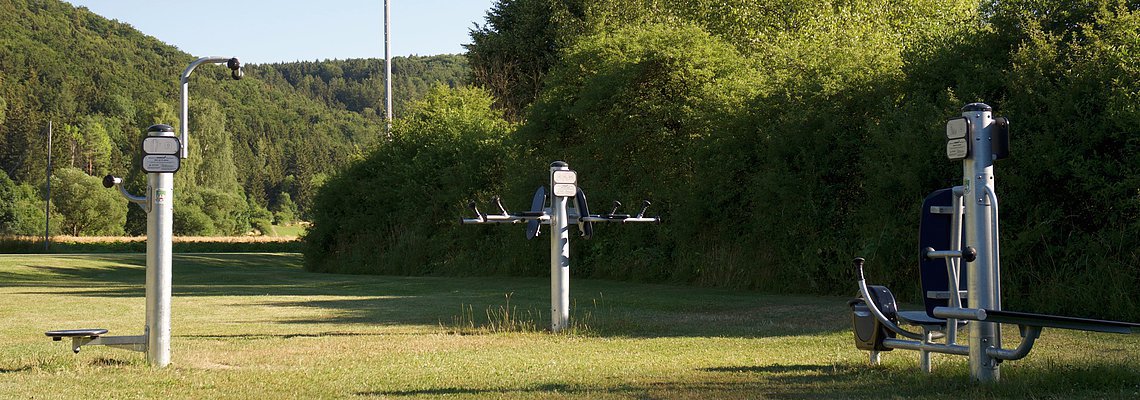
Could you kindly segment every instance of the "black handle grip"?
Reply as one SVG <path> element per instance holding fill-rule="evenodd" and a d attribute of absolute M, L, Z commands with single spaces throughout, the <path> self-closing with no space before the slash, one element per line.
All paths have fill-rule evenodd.
<path fill-rule="evenodd" d="M 500 196 L 494 196 L 492 199 L 493 202 L 498 209 L 502 215 L 507 215 L 509 214 L 505 209 L 501 203 L 501 199 Z"/>
<path fill-rule="evenodd" d="M 643 206 L 637 215 L 637 218 L 643 218 L 645 213 L 647 209 L 652 203 L 648 200 L 646 199 L 647 200 L 643 200 Z"/>
<path fill-rule="evenodd" d="M 613 207 L 610 213 L 608 214 L 614 215 L 612 214 L 617 214 L 618 209 L 623 205 L 620 201 L 614 200 L 613 203 Z"/>
<path fill-rule="evenodd" d="M 107 175 L 103 178 L 102 183 L 105 188 L 111 188 L 115 185 L 117 178 L 111 175 Z"/>
<path fill-rule="evenodd" d="M 861 257 L 857 257 L 853 259 L 853 265 L 855 274 L 858 280 L 862 281 L 864 278 L 863 267 L 865 259 Z"/>

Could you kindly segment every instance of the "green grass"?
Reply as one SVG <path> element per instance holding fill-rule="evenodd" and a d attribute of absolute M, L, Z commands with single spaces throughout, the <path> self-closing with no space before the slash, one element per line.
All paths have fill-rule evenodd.
<path fill-rule="evenodd" d="M 981 386 L 969 382 L 965 358 L 936 355 L 934 375 L 918 372 L 915 352 L 888 352 L 881 367 L 869 368 L 851 342 L 845 298 L 792 297 L 696 288 L 578 279 L 571 281 L 576 332 L 555 335 L 534 329 L 549 324 L 549 280 L 544 278 L 437 278 L 315 274 L 302 272 L 297 254 L 213 254 L 175 255 L 173 366 L 163 369 L 148 368 L 142 353 L 92 346 L 73 356 L 66 345 L 42 336 L 49 329 L 103 327 L 115 335 L 141 334 L 144 321 L 142 254 L 95 254 L 87 255 L 0 255 L 0 338 L 0 398 L 185 398 L 192 399 L 307 398 L 878 398 L 1135 398 L 1140 396 L 1140 337 L 1047 330 L 1029 359 L 1003 364 L 1001 385 Z M 1007 329 L 1007 343 L 1016 343 L 1016 329 Z"/>
<path fill-rule="evenodd" d="M 268 236 L 277 237 L 300 237 L 305 231 L 307 229 L 305 225 L 297 223 L 299 224 L 287 225 L 270 225 L 271 232 L 268 233 Z"/>

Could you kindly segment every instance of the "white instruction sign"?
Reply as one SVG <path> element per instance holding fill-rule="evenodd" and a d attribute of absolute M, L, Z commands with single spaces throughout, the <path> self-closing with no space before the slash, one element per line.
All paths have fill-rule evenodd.
<path fill-rule="evenodd" d="M 576 181 L 576 172 L 568 170 L 562 171 L 554 171 L 552 176 L 553 184 L 553 189 L 552 191 L 555 196 L 568 197 L 575 196 L 577 192 Z"/>
<path fill-rule="evenodd" d="M 180 167 L 180 159 L 177 155 L 147 154 L 142 159 L 142 170 L 148 173 L 172 173 L 178 171 Z"/>

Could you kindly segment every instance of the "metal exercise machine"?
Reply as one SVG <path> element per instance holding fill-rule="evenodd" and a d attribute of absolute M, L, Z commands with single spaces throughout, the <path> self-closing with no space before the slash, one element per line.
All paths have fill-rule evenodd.
<path fill-rule="evenodd" d="M 931 352 L 967 356 L 972 380 L 983 382 L 999 381 L 1001 361 L 1020 359 L 1028 355 L 1044 327 L 1127 334 L 1140 333 L 1140 324 L 1010 311 L 1003 310 L 1001 305 L 998 200 L 994 188 L 994 161 L 1009 156 L 1009 121 L 1004 118 L 993 118 L 991 107 L 980 102 L 965 105 L 961 117 L 949 120 L 946 125 L 947 155 L 950 160 L 963 160 L 963 185 L 934 191 L 923 201 L 919 240 L 919 265 L 925 310 L 899 312 L 892 293 L 885 287 L 866 284 L 863 273 L 864 258 L 855 258 L 854 263 L 860 297 L 850 302 L 856 347 L 870 352 L 870 363 L 879 364 L 881 352 L 897 349 L 918 350 L 921 370 L 931 372 Z M 1016 348 L 1005 349 L 1001 342 L 1000 324 L 1016 324 L 1023 338 Z M 969 338 L 968 343 L 958 344 L 957 329 L 968 326 Z M 912 332 L 900 327 L 900 323 L 919 327 L 922 333 Z"/>
<path fill-rule="evenodd" d="M 547 206 L 547 192 L 544 186 L 539 187 L 533 197 L 531 210 L 517 213 L 509 213 L 503 206 L 498 196 L 493 198 L 495 214 L 483 214 L 472 200 L 468 206 L 475 214 L 475 218 L 461 218 L 461 224 L 472 224 L 527 223 L 526 237 L 531 240 L 540 234 L 540 225 L 551 225 L 551 253 L 550 257 L 552 318 L 550 328 L 552 332 L 560 332 L 568 326 L 569 312 L 569 227 L 572 222 L 576 223 L 580 235 L 588 240 L 593 234 L 593 222 L 660 222 L 660 217 L 645 217 L 645 212 L 651 203 L 647 200 L 643 201 L 642 207 L 636 215 L 618 213 L 621 202 L 615 201 L 609 214 L 590 214 L 584 191 L 577 184 L 577 175 L 566 162 L 556 161 L 550 165 L 550 202 Z"/>
<path fill-rule="evenodd" d="M 181 159 L 187 158 L 186 143 L 188 139 L 188 77 L 195 67 L 204 63 L 225 63 L 232 71 L 232 78 L 236 80 L 242 77 L 241 65 L 237 58 L 205 57 L 192 62 L 182 74 L 182 139 L 177 138 L 172 126 L 161 124 L 149 127 L 141 145 L 142 151 L 141 168 L 147 175 L 146 196 L 134 196 L 122 186 L 122 179 L 109 175 L 103 178 L 103 185 L 108 188 L 116 187 L 128 201 L 137 205 L 147 213 L 147 240 L 145 293 L 146 299 L 146 320 L 143 334 L 132 336 L 104 336 L 109 330 L 101 328 L 55 330 L 44 333 L 57 342 L 66 337 L 72 339 L 72 350 L 77 354 L 82 346 L 102 345 L 147 353 L 147 362 L 154 367 L 166 367 L 170 362 L 173 213 L 174 173 L 180 169 Z"/>

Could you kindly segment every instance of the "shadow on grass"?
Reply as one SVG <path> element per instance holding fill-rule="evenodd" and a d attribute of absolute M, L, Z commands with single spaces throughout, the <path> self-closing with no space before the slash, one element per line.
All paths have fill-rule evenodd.
<path fill-rule="evenodd" d="M 825 365 L 782 365 L 701 368 L 703 372 L 724 373 L 703 376 L 694 381 L 667 381 L 603 386 L 550 383 L 512 387 L 477 388 L 453 386 L 406 390 L 388 390 L 360 392 L 356 396 L 377 397 L 431 397 L 453 395 L 489 395 L 493 397 L 509 397 L 540 394 L 605 395 L 636 398 L 823 398 L 827 399 L 868 398 L 1035 398 L 1136 398 L 1140 393 L 1140 371 L 1132 370 L 1129 365 L 1105 365 L 1086 367 L 1079 370 L 1029 368 L 1007 377 L 998 385 L 982 385 L 972 382 L 962 369 L 925 374 L 914 367 L 869 367 L 851 364 Z"/>
<path fill-rule="evenodd" d="M 334 337 L 376 337 L 383 336 L 388 337 L 394 335 L 389 333 L 384 334 L 378 333 L 342 332 L 324 332 L 320 333 L 305 333 L 283 334 L 243 334 L 221 335 L 175 335 L 175 337 L 184 338 L 207 339 L 225 339 L 248 340 L 279 339 L 311 338 Z"/>
<path fill-rule="evenodd" d="M 301 268 L 302 258 L 299 254 L 177 254 L 174 258 L 174 293 L 175 299 L 201 296 L 222 297 L 268 296 L 257 305 L 273 307 L 319 309 L 321 319 L 286 319 L 278 322 L 288 324 L 367 324 L 384 325 L 413 324 L 433 326 L 452 324 L 467 307 L 480 323 L 489 311 L 507 306 L 507 301 L 516 315 L 526 315 L 536 328 L 549 326 L 549 280 L 545 278 L 485 277 L 454 278 L 324 274 L 306 272 Z M 756 293 L 575 278 L 572 293 L 572 319 L 588 326 L 589 335 L 622 337 L 764 337 L 827 333 L 845 329 L 848 323 L 843 302 L 833 299 L 764 295 Z M 60 296 L 107 297 L 144 297 L 145 259 L 142 255 L 91 254 L 87 255 L 49 256 L 0 272 L 0 286 L 33 288 L 18 293 L 40 294 L 57 288 Z"/>
<path fill-rule="evenodd" d="M 776 364 L 765 366 L 740 366 L 718 367 L 702 368 L 701 371 L 708 372 L 766 373 L 776 374 L 794 372 L 824 372 L 835 368 L 831 366 L 815 365 L 785 365 Z"/>

